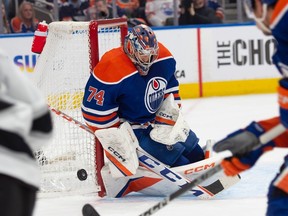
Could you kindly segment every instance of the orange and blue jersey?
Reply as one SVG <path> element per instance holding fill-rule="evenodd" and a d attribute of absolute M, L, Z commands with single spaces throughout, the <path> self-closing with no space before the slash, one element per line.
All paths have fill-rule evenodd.
<path fill-rule="evenodd" d="M 155 115 L 161 105 L 163 100 L 172 92 L 176 102 L 180 103 L 179 88 L 179 84 L 175 76 L 176 64 L 175 60 L 167 48 L 159 42 L 159 55 L 157 59 L 150 68 L 148 75 L 141 76 L 134 65 L 124 52 L 123 47 L 115 48 L 105 53 L 91 75 L 86 85 L 85 90 L 82 107 L 82 112 L 86 123 L 94 130 L 111 127 L 119 125 L 121 120 L 124 119 L 132 123 L 140 124 L 144 124 L 148 122 L 154 121 Z"/>
<path fill-rule="evenodd" d="M 273 56 L 273 61 L 280 72 L 284 76 L 288 77 L 288 29 L 287 25 L 288 21 L 288 1 L 286 0 L 278 0 L 277 4 L 275 6 L 272 16 L 270 24 L 271 31 L 273 36 L 276 40 L 278 44 L 277 49 L 274 55 Z"/>
<path fill-rule="evenodd" d="M 38 23 L 39 23 L 38 19 L 34 18 L 30 26 L 29 26 L 22 21 L 19 17 L 15 17 L 11 19 L 10 25 L 10 29 L 11 33 L 20 33 L 35 32 L 35 31 L 37 28 Z"/>
<path fill-rule="evenodd" d="M 118 6 L 123 9 L 127 9 L 125 8 L 131 9 L 135 9 L 139 7 L 139 0 L 117 0 L 116 2 L 117 6 Z M 108 0 L 107 2 L 108 4 L 112 4 L 113 2 L 112 0 Z"/>

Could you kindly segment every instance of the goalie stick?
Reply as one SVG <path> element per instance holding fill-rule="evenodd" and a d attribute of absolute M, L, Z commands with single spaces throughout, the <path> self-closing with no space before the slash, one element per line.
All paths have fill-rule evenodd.
<path fill-rule="evenodd" d="M 139 161 L 140 164 L 163 179 L 165 179 L 181 188 L 184 185 L 192 181 L 183 176 L 164 165 L 164 164 L 151 156 L 148 153 L 141 149 L 137 148 L 136 150 Z M 191 191 L 193 195 L 201 199 L 209 199 L 213 197 L 220 192 L 224 190 L 234 184 L 239 180 L 239 176 L 238 179 L 231 181 L 226 180 L 226 182 L 222 182 L 219 179 L 212 183 L 206 186 L 195 185 Z M 74 124 L 88 132 L 95 135 L 93 131 L 86 125 L 71 117 L 61 111 L 58 110 L 49 106 L 52 111 L 66 120 Z"/>
<path fill-rule="evenodd" d="M 219 164 L 212 168 L 207 171 L 189 183 L 186 184 L 178 190 L 173 193 L 165 198 L 161 201 L 151 207 L 141 214 L 138 216 L 148 216 L 152 215 L 161 209 L 166 206 L 172 201 L 178 197 L 189 191 L 192 188 L 211 177 L 215 174 L 222 170 L 222 169 L 220 162 Z M 265 144 L 277 137 L 286 131 L 286 129 L 282 124 L 278 124 L 278 125 L 268 131 L 260 136 L 257 142 L 252 142 L 248 144 L 252 145 L 249 148 L 253 149 L 260 146 Z M 233 156 L 234 155 L 244 150 L 242 149 L 244 148 L 248 148 L 248 146 L 245 146 L 241 148 L 241 147 L 236 150 L 234 148 L 233 152 L 227 150 L 220 153 L 222 159 Z M 89 207 L 93 209 L 95 214 L 93 215 L 83 215 L 86 216 L 100 216 L 100 215 L 96 210 L 94 207 L 89 204 L 88 203 Z"/>

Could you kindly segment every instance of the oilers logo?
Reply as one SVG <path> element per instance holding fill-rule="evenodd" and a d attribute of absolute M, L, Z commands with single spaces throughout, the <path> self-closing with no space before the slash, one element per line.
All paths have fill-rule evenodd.
<path fill-rule="evenodd" d="M 160 77 L 154 77 L 153 79 L 149 80 L 149 81 L 146 88 L 144 101 L 147 109 L 150 113 L 155 113 L 159 108 L 164 98 L 164 94 L 166 89 L 167 81 L 164 79 Z"/>

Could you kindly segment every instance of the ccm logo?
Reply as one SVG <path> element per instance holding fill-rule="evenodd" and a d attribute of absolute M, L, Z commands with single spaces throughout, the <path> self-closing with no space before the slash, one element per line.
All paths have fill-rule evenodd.
<path fill-rule="evenodd" d="M 169 115 L 165 113 L 161 112 L 159 112 L 158 115 L 163 117 L 166 118 L 173 120 L 171 119 L 173 119 L 172 115 Z"/>
<path fill-rule="evenodd" d="M 215 166 L 215 162 L 214 162 L 210 164 L 207 164 L 197 167 L 189 169 L 184 171 L 185 174 L 189 174 L 198 172 L 211 168 Z"/>
<path fill-rule="evenodd" d="M 110 145 L 108 148 L 108 149 L 111 153 L 115 155 L 119 160 L 123 160 L 121 161 L 124 162 L 127 160 L 124 158 L 123 158 L 121 154 L 115 150 L 114 151 L 114 147 L 113 149 Z"/>

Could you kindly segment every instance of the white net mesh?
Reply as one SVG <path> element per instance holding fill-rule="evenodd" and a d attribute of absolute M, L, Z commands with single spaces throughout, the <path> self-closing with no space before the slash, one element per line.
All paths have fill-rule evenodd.
<path fill-rule="evenodd" d="M 90 74 L 90 65 L 92 56 L 89 53 L 90 41 L 96 39 L 90 37 L 89 28 L 90 22 L 54 22 L 49 25 L 49 31 L 45 47 L 38 60 L 35 69 L 35 81 L 46 98 L 50 107 L 61 111 L 76 120 L 83 123 L 80 106 L 82 101 L 84 88 Z M 38 158 L 41 171 L 41 181 L 40 196 L 56 196 L 60 191 L 61 196 L 64 194 L 80 194 L 98 192 L 100 189 L 96 173 L 97 160 L 95 149 L 95 139 L 93 135 L 82 129 L 58 115 L 52 113 L 55 131 L 53 142 L 48 146 L 34 153 Z M 119 26 L 116 21 L 108 26 L 103 25 L 99 25 L 98 32 L 98 42 L 99 47 L 98 52 L 100 57 L 109 49 L 120 46 L 121 42 L 121 34 Z M 81 180 L 77 177 L 77 172 L 80 176 Z M 85 175 L 87 172 L 87 179 Z"/>

